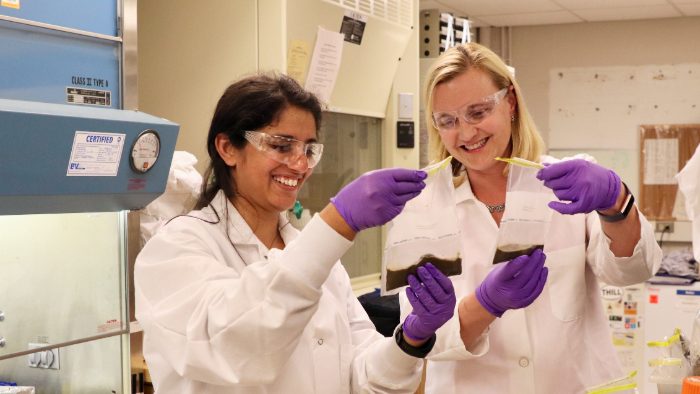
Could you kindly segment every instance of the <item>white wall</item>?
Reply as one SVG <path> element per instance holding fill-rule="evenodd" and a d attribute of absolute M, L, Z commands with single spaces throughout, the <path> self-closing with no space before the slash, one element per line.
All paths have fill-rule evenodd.
<path fill-rule="evenodd" d="M 226 87 L 243 74 L 255 72 L 258 64 L 257 37 L 257 12 L 255 0 L 211 0 L 196 2 L 184 0 L 150 0 L 138 2 L 138 51 L 139 109 L 175 122 L 181 125 L 176 149 L 189 151 L 199 159 L 197 169 L 203 172 L 208 162 L 206 150 L 206 137 L 216 103 Z"/>
<path fill-rule="evenodd" d="M 418 21 L 418 0 L 414 0 L 414 8 L 415 12 L 413 29 L 404 53 L 400 58 L 387 105 L 384 126 L 383 149 L 383 167 L 399 166 L 411 168 L 419 168 L 419 135 L 420 124 L 419 120 L 421 96 L 420 91 L 420 65 L 418 53 L 419 26 Z M 413 113 L 415 144 L 415 148 L 396 148 L 396 123 L 398 119 L 398 93 L 413 93 Z"/>
<path fill-rule="evenodd" d="M 547 141 L 550 133 L 550 114 L 553 106 L 557 104 L 550 102 L 550 71 L 557 68 L 588 67 L 665 65 L 683 63 L 700 63 L 700 18 L 696 17 L 612 22 L 569 24 L 542 26 L 512 27 L 511 62 L 516 69 L 517 78 L 523 89 L 528 106 L 540 130 Z M 601 147 L 605 147 L 605 141 L 599 141 Z"/>

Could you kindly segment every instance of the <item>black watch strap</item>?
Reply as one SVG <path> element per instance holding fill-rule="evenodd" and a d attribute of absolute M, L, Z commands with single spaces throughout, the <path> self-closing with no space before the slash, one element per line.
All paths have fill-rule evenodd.
<path fill-rule="evenodd" d="M 633 194 L 629 190 L 626 184 L 623 181 L 623 185 L 626 193 L 626 197 L 620 212 L 614 215 L 604 215 L 597 211 L 600 219 L 607 222 L 617 222 L 622 220 L 626 218 L 631 210 L 634 204 L 635 200 Z"/>
<path fill-rule="evenodd" d="M 436 335 L 434 334 L 422 345 L 419 347 L 415 347 L 411 345 L 404 340 L 403 333 L 403 329 L 401 324 L 396 331 L 394 337 L 398 346 L 402 351 L 411 356 L 419 358 L 425 358 L 430 352 L 434 346 L 436 341 Z"/>

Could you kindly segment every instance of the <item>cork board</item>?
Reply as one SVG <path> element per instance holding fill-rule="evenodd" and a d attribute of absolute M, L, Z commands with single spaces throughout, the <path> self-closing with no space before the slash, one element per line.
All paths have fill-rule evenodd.
<path fill-rule="evenodd" d="M 692 156 L 700 142 L 700 124 L 661 124 L 657 125 L 643 125 L 639 126 L 640 138 L 640 170 L 639 174 L 640 188 L 638 199 L 638 207 L 647 218 L 653 220 L 682 220 L 686 219 L 675 176 L 685 165 Z"/>

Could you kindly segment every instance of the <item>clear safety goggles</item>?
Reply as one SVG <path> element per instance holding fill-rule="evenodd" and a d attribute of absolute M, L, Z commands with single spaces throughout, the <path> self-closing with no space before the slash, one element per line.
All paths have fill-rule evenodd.
<path fill-rule="evenodd" d="M 510 88 L 510 86 L 500 90 L 493 94 L 483 98 L 477 103 L 467 104 L 454 111 L 436 112 L 432 113 L 432 121 L 434 127 L 441 131 L 450 131 L 456 128 L 460 120 L 468 124 L 478 124 L 491 114 L 498 103 L 501 102 L 508 92 Z"/>
<path fill-rule="evenodd" d="M 321 158 L 323 150 L 323 144 L 319 143 L 308 143 L 289 137 L 268 134 L 260 131 L 245 131 L 244 137 L 248 141 L 258 150 L 262 152 L 268 157 L 282 164 L 290 166 L 296 164 L 305 156 L 308 168 L 312 168 L 317 165 Z"/>

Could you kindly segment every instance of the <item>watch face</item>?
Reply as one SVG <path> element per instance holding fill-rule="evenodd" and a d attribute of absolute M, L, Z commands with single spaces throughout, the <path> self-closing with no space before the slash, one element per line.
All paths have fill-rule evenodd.
<path fill-rule="evenodd" d="M 144 173 L 150 170 L 158 159 L 160 148 L 160 140 L 157 132 L 153 130 L 145 130 L 137 137 L 132 146 L 131 153 L 131 166 L 133 170 L 140 173 Z"/>

